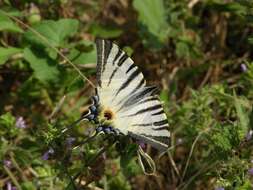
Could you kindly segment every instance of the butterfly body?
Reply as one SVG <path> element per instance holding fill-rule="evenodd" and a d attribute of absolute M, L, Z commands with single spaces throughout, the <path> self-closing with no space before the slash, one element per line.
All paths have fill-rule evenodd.
<path fill-rule="evenodd" d="M 89 108 L 89 113 L 87 116 L 90 121 L 94 121 L 97 125 L 97 132 L 112 133 L 118 135 L 127 135 L 144 142 L 158 149 L 166 150 L 168 146 L 166 140 L 168 140 L 170 134 L 168 130 L 168 122 L 161 103 L 157 95 L 155 95 L 156 89 L 155 87 L 146 86 L 146 82 L 143 75 L 139 70 L 130 57 L 115 44 L 110 42 L 110 41 L 98 39 L 96 40 L 97 52 L 97 82 L 96 95 L 92 97 L 93 103 Z"/>

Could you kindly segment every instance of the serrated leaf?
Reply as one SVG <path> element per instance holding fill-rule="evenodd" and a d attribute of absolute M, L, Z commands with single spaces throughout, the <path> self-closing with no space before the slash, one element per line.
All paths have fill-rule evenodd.
<path fill-rule="evenodd" d="M 134 0 L 133 3 L 134 8 L 138 11 L 139 17 L 139 22 L 141 22 L 141 24 L 145 25 L 150 33 L 156 37 L 157 37 L 160 42 L 164 42 L 166 40 L 168 32 L 168 25 L 166 19 L 166 13 L 163 0 Z"/>
<path fill-rule="evenodd" d="M 238 133 L 239 131 L 239 138 L 241 139 L 245 137 L 248 130 L 249 120 L 249 119 L 248 115 L 243 106 L 243 105 L 241 101 L 243 100 L 238 99 L 234 94 L 234 100 L 237 116 L 239 120 L 239 125 L 240 123 L 239 128 L 240 126 Z"/>
<path fill-rule="evenodd" d="M 22 52 L 22 49 L 11 47 L 6 48 L 2 47 L 0 47 L 0 65 L 4 64 L 10 57 L 18 53 Z"/>
<path fill-rule="evenodd" d="M 79 24 L 77 20 L 73 19 L 61 19 L 57 21 L 47 20 L 45 20 L 39 23 L 35 24 L 32 28 L 45 37 L 52 46 L 57 47 L 63 45 L 66 38 L 72 36 L 77 32 Z M 26 33 L 25 31 L 24 37 L 31 43 L 37 44 L 39 45 L 48 46 L 41 37 L 36 34 L 30 30 L 29 29 Z"/>
<path fill-rule="evenodd" d="M 213 141 L 215 145 L 224 151 L 230 151 L 232 147 L 231 142 L 230 144 L 229 136 L 227 130 L 224 129 L 224 132 L 223 130 L 221 134 L 220 132 L 213 135 L 212 138 Z"/>
<path fill-rule="evenodd" d="M 8 17 L 3 13 L 4 12 L 0 10 L 0 31 L 4 31 L 13 32 L 22 33 L 23 31 L 19 26 Z"/>
<path fill-rule="evenodd" d="M 25 60 L 29 62 L 30 66 L 34 72 L 34 75 L 35 77 L 43 82 L 46 82 L 56 80 L 58 79 L 59 71 L 57 68 L 57 63 L 53 60 L 47 57 L 42 55 L 42 56 L 37 52 L 35 52 L 28 48 L 27 47 L 24 51 L 24 56 Z"/>

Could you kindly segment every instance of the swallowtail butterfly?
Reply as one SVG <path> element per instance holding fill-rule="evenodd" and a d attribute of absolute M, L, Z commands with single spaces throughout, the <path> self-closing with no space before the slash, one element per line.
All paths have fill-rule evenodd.
<path fill-rule="evenodd" d="M 155 95 L 156 89 L 155 87 L 146 86 L 146 82 L 143 75 L 130 57 L 115 44 L 107 40 L 97 39 L 96 41 L 97 55 L 97 82 L 96 95 L 92 97 L 93 103 L 89 108 L 89 113 L 84 117 L 87 119 L 96 123 L 97 125 L 96 131 L 99 132 L 127 135 L 150 145 L 160 150 L 166 150 L 168 147 L 167 142 L 170 135 L 168 128 L 168 122 L 161 103 L 157 95 Z"/>

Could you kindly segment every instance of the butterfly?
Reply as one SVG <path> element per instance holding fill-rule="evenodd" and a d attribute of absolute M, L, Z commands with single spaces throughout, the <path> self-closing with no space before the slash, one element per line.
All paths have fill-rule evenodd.
<path fill-rule="evenodd" d="M 96 89 L 96 93 L 92 98 L 93 102 L 89 109 L 88 114 L 83 117 L 97 124 L 96 132 L 100 132 L 109 133 L 117 135 L 126 135 L 150 145 L 155 148 L 163 151 L 168 148 L 168 140 L 170 135 L 168 121 L 161 102 L 156 94 L 156 87 L 150 86 L 146 86 L 146 82 L 143 75 L 130 57 L 115 44 L 107 40 L 101 39 L 96 39 L 97 57 L 96 78 L 97 82 Z"/>

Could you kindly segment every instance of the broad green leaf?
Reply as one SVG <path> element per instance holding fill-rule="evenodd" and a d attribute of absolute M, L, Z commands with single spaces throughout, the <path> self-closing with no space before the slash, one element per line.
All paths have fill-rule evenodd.
<path fill-rule="evenodd" d="M 10 57 L 18 53 L 21 53 L 22 51 L 22 49 L 11 47 L 6 48 L 2 47 L 0 47 L 0 65 L 4 64 Z"/>
<path fill-rule="evenodd" d="M 57 79 L 59 74 L 59 70 L 57 68 L 57 63 L 47 57 L 42 55 L 42 56 L 37 53 L 33 52 L 31 49 L 27 48 L 24 51 L 24 56 L 25 60 L 29 62 L 30 66 L 34 72 L 34 76 L 38 79 L 44 82 L 55 80 Z"/>
<path fill-rule="evenodd" d="M 77 57 L 74 61 L 75 64 L 81 64 L 94 63 L 95 65 L 96 61 L 96 51 L 94 50 L 90 52 L 86 52 L 79 54 L 81 55 Z"/>
<path fill-rule="evenodd" d="M 19 26 L 8 17 L 3 13 L 4 12 L 0 10 L 0 31 L 16 32 L 20 33 L 24 32 L 23 31 Z"/>
<path fill-rule="evenodd" d="M 68 56 L 69 59 L 75 64 L 95 64 L 96 62 L 97 57 L 96 53 L 96 49 L 94 43 L 92 43 L 85 41 L 83 41 L 79 43 L 74 47 L 76 48 L 72 48 Z"/>
<path fill-rule="evenodd" d="M 134 0 L 133 3 L 134 8 L 138 11 L 139 17 L 139 22 L 146 27 L 147 27 L 148 31 L 158 39 L 158 41 L 163 42 L 166 40 L 168 32 L 168 25 L 166 19 L 166 13 L 163 0 Z"/>
<path fill-rule="evenodd" d="M 64 40 L 65 42 L 66 38 L 72 36 L 77 32 L 79 24 L 77 20 L 73 19 L 61 19 L 57 21 L 49 20 L 47 20 L 43 21 L 34 25 L 33 28 L 35 30 L 48 40 L 48 41 L 52 46 L 57 47 L 64 45 Z M 45 46 L 48 46 L 42 38 L 30 30 L 28 30 L 24 35 L 27 40 L 32 43 Z"/>
<path fill-rule="evenodd" d="M 117 28 L 109 26 L 102 26 L 98 24 L 95 23 L 91 25 L 90 29 L 89 29 L 91 33 L 95 36 L 103 38 L 112 38 L 117 37 L 121 35 L 123 31 Z"/>

